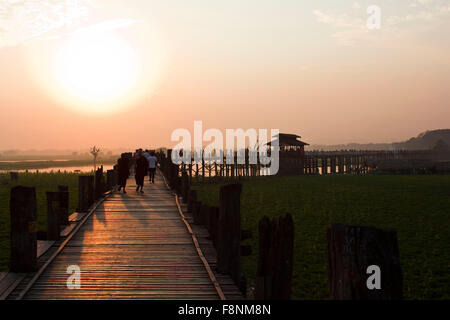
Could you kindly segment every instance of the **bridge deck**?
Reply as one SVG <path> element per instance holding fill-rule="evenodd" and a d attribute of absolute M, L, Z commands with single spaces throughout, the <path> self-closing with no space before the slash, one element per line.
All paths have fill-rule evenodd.
<path fill-rule="evenodd" d="M 177 210 L 173 195 L 167 190 L 161 177 L 157 176 L 153 185 L 145 181 L 144 194 L 136 194 L 134 179 L 128 179 L 127 194 L 115 193 L 103 202 L 68 243 L 62 251 L 42 274 L 23 298 L 28 299 L 219 299 L 218 295 L 196 251 L 192 240 Z M 81 270 L 81 289 L 69 290 L 66 283 L 69 276 L 66 269 L 71 265 L 78 265 Z"/>

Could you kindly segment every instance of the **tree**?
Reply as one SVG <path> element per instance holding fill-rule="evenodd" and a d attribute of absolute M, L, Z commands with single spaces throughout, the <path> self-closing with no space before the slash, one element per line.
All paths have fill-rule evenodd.
<path fill-rule="evenodd" d="M 94 173 L 97 168 L 96 167 L 96 160 L 98 155 L 100 151 L 100 149 L 95 146 L 91 148 L 90 153 L 93 155 L 94 159 L 93 158 L 94 164 Z"/>

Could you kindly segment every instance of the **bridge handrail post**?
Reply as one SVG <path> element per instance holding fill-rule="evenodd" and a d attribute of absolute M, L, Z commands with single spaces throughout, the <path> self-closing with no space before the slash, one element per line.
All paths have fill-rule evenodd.
<path fill-rule="evenodd" d="M 60 224 L 61 214 L 62 210 L 60 201 L 61 197 L 59 192 L 46 192 L 47 204 L 47 240 L 53 240 L 57 241 L 60 237 Z"/>
<path fill-rule="evenodd" d="M 330 298 L 336 300 L 356 300 L 363 299 L 376 300 L 380 299 L 385 300 L 402 298 L 402 276 L 397 239 L 397 234 L 395 230 L 383 230 L 372 227 L 350 226 L 338 224 L 333 224 L 327 231 L 327 236 L 328 270 L 330 289 Z M 369 275 L 368 270 L 368 266 L 377 266 L 381 273 L 381 288 L 376 290 L 368 288 L 367 283 Z"/>
<path fill-rule="evenodd" d="M 37 205 L 35 187 L 30 187 L 16 186 L 11 189 L 10 202 L 10 223 L 11 231 L 10 272 L 29 272 L 37 270 Z"/>
<path fill-rule="evenodd" d="M 69 223 L 69 187 L 66 185 L 58 185 L 58 190 L 60 198 L 60 204 L 61 208 L 60 217 L 60 224 L 63 225 L 68 225 Z"/>

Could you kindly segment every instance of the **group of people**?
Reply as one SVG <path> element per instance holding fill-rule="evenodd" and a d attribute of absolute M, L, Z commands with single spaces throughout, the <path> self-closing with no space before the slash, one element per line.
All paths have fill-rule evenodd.
<path fill-rule="evenodd" d="M 148 173 L 150 183 L 154 183 L 155 174 L 156 170 L 156 166 L 158 161 L 154 151 L 138 149 L 134 155 L 132 159 L 134 163 L 134 169 L 136 185 L 136 192 L 144 193 L 143 188 L 145 175 L 146 177 Z M 122 154 L 120 159 L 118 161 L 118 172 L 119 192 L 123 189 L 123 193 L 126 193 L 126 182 L 130 174 L 130 160 L 126 154 Z"/>

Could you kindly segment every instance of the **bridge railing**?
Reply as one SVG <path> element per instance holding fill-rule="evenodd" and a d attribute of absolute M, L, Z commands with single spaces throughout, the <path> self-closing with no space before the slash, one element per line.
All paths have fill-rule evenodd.
<path fill-rule="evenodd" d="M 58 191 L 50 191 L 46 192 L 47 207 L 47 230 L 44 232 L 38 230 L 37 213 L 37 206 L 36 191 L 34 187 L 18 186 L 11 188 L 10 201 L 10 222 L 11 233 L 10 272 L 29 272 L 36 271 L 37 267 L 37 239 L 59 241 L 61 237 L 61 231 L 71 223 L 69 220 L 69 188 L 65 185 L 58 185 Z M 103 167 L 99 167 L 95 173 L 95 177 L 91 175 L 80 175 L 78 178 L 78 213 L 88 212 L 95 201 L 101 199 L 105 194 L 114 190 L 117 184 L 117 170 L 108 170 L 106 182 L 103 172 Z M 17 181 L 19 173 L 12 178 Z"/>

